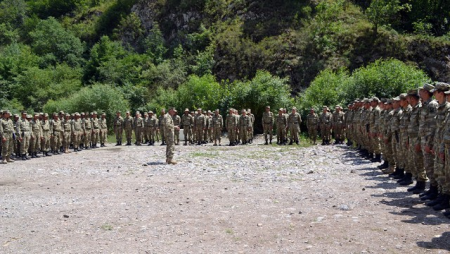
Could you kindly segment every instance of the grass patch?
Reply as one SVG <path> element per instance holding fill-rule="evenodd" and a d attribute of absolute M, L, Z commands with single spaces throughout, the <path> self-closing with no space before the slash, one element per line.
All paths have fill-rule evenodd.
<path fill-rule="evenodd" d="M 107 223 L 105 225 L 104 223 L 101 227 L 101 229 L 106 230 L 104 231 L 109 231 L 113 230 L 113 226 Z"/>

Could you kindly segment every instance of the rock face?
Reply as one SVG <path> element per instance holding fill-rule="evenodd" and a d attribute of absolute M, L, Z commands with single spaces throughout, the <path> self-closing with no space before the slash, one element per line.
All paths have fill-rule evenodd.
<path fill-rule="evenodd" d="M 144 31 L 149 31 L 153 28 L 154 24 L 155 21 L 157 17 L 156 4 L 156 0 L 140 0 L 139 2 L 132 7 L 131 11 L 136 14 L 139 18 L 141 22 L 141 26 L 146 30 Z"/>

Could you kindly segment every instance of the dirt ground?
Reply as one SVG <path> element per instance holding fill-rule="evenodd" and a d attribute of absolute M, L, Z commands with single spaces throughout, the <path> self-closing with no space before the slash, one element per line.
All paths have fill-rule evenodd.
<path fill-rule="evenodd" d="M 375 168 L 378 164 L 368 162 L 357 157 L 355 151 L 345 146 L 313 146 L 309 147 L 264 145 L 262 139 L 257 139 L 254 144 L 246 146 L 176 146 L 176 159 L 180 163 L 174 166 L 165 165 L 165 146 L 117 147 L 110 144 L 105 148 L 0 165 L 0 253 L 448 253 L 450 249 L 450 220 L 422 204 L 416 195 L 411 195 Z"/>

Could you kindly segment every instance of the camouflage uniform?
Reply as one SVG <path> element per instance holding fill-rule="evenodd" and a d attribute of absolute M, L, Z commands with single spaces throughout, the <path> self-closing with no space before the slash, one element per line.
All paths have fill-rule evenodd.
<path fill-rule="evenodd" d="M 194 122 L 194 118 L 189 114 L 189 110 L 187 109 L 183 112 L 185 112 L 182 117 L 181 121 L 183 126 L 184 137 L 185 143 L 184 145 L 186 145 L 193 142 L 192 133 L 192 129 Z"/>
<path fill-rule="evenodd" d="M 178 115 L 176 114 L 172 116 L 173 118 L 173 123 L 175 127 L 179 127 L 177 128 L 175 128 L 174 131 L 175 144 L 178 145 L 179 145 L 180 137 L 180 128 L 179 130 L 181 123 L 181 117 Z"/>
<path fill-rule="evenodd" d="M 194 122 L 196 135 L 198 144 L 199 145 L 205 142 L 205 140 L 203 140 L 204 136 L 203 134 L 206 127 L 206 116 L 201 113 L 201 110 L 198 110 L 198 114 L 197 117 Z"/>
<path fill-rule="evenodd" d="M 217 140 L 219 143 L 220 146 L 221 144 L 221 137 L 223 126 L 223 118 L 218 112 L 220 111 L 216 110 L 216 114 L 212 117 L 212 121 L 213 135 L 214 145 L 217 145 Z"/>
<path fill-rule="evenodd" d="M 319 119 L 319 124 L 321 132 L 322 140 L 323 138 L 323 143 L 321 144 L 329 144 L 329 142 L 331 138 L 331 128 L 332 114 L 328 111 L 328 107 L 324 107 L 325 112 L 322 113 Z"/>
<path fill-rule="evenodd" d="M 114 120 L 114 131 L 116 138 L 116 145 L 121 145 L 122 143 L 123 132 L 124 124 L 124 120 L 122 116 L 121 117 L 120 112 L 117 112 L 117 114 Z"/>
<path fill-rule="evenodd" d="M 286 130 L 288 122 L 286 116 L 282 113 L 283 111 L 284 110 L 280 108 L 279 113 L 276 118 L 277 130 L 277 144 L 286 144 Z"/>
<path fill-rule="evenodd" d="M 162 122 L 160 126 L 164 129 L 165 139 L 167 147 L 166 148 L 166 161 L 167 163 L 171 163 L 173 159 L 174 153 L 174 125 L 172 116 L 168 113 L 166 113 L 162 118 Z"/>
<path fill-rule="evenodd" d="M 319 119 L 318 115 L 312 110 L 311 110 L 307 117 L 307 126 L 309 139 L 314 143 L 312 144 L 316 144 L 317 137 L 318 133 L 318 129 Z"/>
<path fill-rule="evenodd" d="M 345 120 L 345 115 L 342 111 L 337 109 L 337 108 L 341 108 L 338 104 L 335 111 L 332 115 L 331 127 L 333 131 L 336 145 L 337 144 L 342 143 L 344 140 Z"/>
<path fill-rule="evenodd" d="M 106 115 L 104 114 L 102 114 L 102 118 L 98 121 L 100 121 L 100 139 L 101 147 L 105 147 L 105 144 L 107 140 L 107 131 L 108 133 L 107 126 L 107 122 Z"/>
<path fill-rule="evenodd" d="M 9 111 L 3 111 L 4 117 L 3 115 L 3 119 L 0 119 L 1 131 L 0 135 L 2 139 L 2 163 L 5 164 L 8 162 L 12 162 L 14 161 L 10 158 L 13 152 L 14 148 L 14 126 L 13 121 L 8 117 L 7 119 L 5 115 L 10 115 Z"/>
<path fill-rule="evenodd" d="M 16 127 L 17 128 L 16 132 L 20 135 L 21 140 L 20 149 L 22 157 L 22 159 L 28 159 L 27 154 L 29 146 L 31 135 L 31 129 L 30 124 L 28 118 L 28 114 L 25 118 L 25 114 L 23 114 Z"/>
<path fill-rule="evenodd" d="M 79 118 L 81 114 L 77 113 L 75 115 L 75 119 L 73 120 L 72 129 L 72 134 L 74 149 L 75 153 L 77 151 L 82 151 L 79 149 L 79 145 L 82 141 L 81 140 L 83 132 L 83 123 L 81 119 Z"/>
<path fill-rule="evenodd" d="M 132 141 L 132 131 L 134 127 L 133 119 L 129 114 L 129 112 L 127 112 L 127 116 L 124 118 L 123 123 L 123 127 L 125 131 L 126 138 L 127 144 L 125 145 L 131 145 Z"/>
<path fill-rule="evenodd" d="M 237 118 L 234 113 L 233 110 L 230 110 L 230 111 L 226 118 L 226 126 L 228 134 L 229 142 L 231 143 L 228 145 L 232 146 L 235 145 L 236 139 L 236 134 L 237 124 L 238 126 Z"/>
<path fill-rule="evenodd" d="M 240 137 L 242 144 L 247 144 L 248 141 L 249 143 L 249 132 L 251 128 L 251 119 L 250 117 L 246 115 L 246 111 L 244 110 L 243 109 L 242 114 L 239 119 L 239 125 L 238 123 L 240 133 Z"/>
<path fill-rule="evenodd" d="M 40 144 L 41 146 L 42 133 L 42 129 L 41 122 L 38 118 L 38 115 L 35 115 L 35 117 L 31 122 L 31 127 L 32 133 L 31 131 L 30 153 L 33 158 L 37 157 L 37 154 L 40 149 L 41 149 Z"/>
<path fill-rule="evenodd" d="M 50 151 L 50 145 L 51 133 L 52 133 L 50 121 L 48 119 L 48 115 L 46 112 L 44 115 L 44 119 L 41 124 L 42 128 L 42 140 L 41 147 L 44 156 L 51 156 L 47 153 Z"/>
<path fill-rule="evenodd" d="M 270 112 L 270 106 L 266 106 L 266 110 L 267 109 L 269 110 L 265 112 L 264 111 L 262 119 L 264 136 L 266 146 L 268 143 L 268 134 L 270 139 L 270 144 L 272 143 L 273 133 L 273 131 L 274 117 L 272 112 Z"/>
<path fill-rule="evenodd" d="M 409 121 L 407 130 L 408 136 L 408 157 L 412 161 L 409 163 L 411 168 L 410 169 L 413 177 L 419 182 L 425 182 L 427 180 L 426 175 L 424 168 L 424 162 L 422 150 L 420 149 L 421 141 L 419 134 L 420 114 L 422 106 L 420 102 L 417 94 L 417 90 L 413 90 L 408 92 L 408 96 L 416 96 L 418 101 L 417 105 L 412 106 L 412 109 L 410 113 Z"/>
<path fill-rule="evenodd" d="M 290 131 L 290 145 L 294 142 L 297 144 L 299 144 L 300 127 L 300 125 L 302 121 L 300 114 L 296 112 L 296 107 L 293 107 L 291 114 L 289 114 L 288 121 L 288 127 Z"/>

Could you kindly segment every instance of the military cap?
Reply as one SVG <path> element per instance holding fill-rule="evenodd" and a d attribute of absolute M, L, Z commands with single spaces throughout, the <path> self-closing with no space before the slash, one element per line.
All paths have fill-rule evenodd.
<path fill-rule="evenodd" d="M 81 112 L 81 115 L 84 116 L 86 114 L 83 112 Z"/>
<path fill-rule="evenodd" d="M 42 116 L 45 114 L 42 112 L 40 112 L 39 115 Z"/>
<path fill-rule="evenodd" d="M 377 97 L 373 97 L 373 99 L 372 97 L 370 101 L 373 102 L 373 101 L 380 102 L 380 99 Z"/>
<path fill-rule="evenodd" d="M 3 114 L 10 114 L 10 111 L 8 110 L 2 110 Z"/>
<path fill-rule="evenodd" d="M 97 112 L 95 111 L 91 114 L 96 115 L 97 115 Z"/>
<path fill-rule="evenodd" d="M 269 108 L 270 110 L 270 106 L 268 105 L 264 108 Z"/>
<path fill-rule="evenodd" d="M 39 113 L 35 113 L 34 116 L 39 116 Z"/>
<path fill-rule="evenodd" d="M 292 106 L 292 110 L 296 110 L 298 109 L 294 106 L 293 108 Z"/>
<path fill-rule="evenodd" d="M 95 112 L 90 112 L 90 115 L 93 115 L 94 113 Z"/>
<path fill-rule="evenodd" d="M 53 116 L 57 116 L 59 114 L 55 112 L 54 111 Z"/>
<path fill-rule="evenodd" d="M 106 113 L 104 112 L 101 114 L 106 116 Z"/>
<path fill-rule="evenodd" d="M 0 114 L 3 114 L 4 111 L 6 111 L 2 109 L 0 112 Z"/>
<path fill-rule="evenodd" d="M 246 110 L 244 109 L 242 109 L 241 112 L 244 113 L 245 112 L 246 114 Z"/>
<path fill-rule="evenodd" d="M 211 110 L 208 110 L 207 113 L 211 113 Z"/>
<path fill-rule="evenodd" d="M 450 94 L 450 90 L 444 92 L 445 95 L 449 95 Z"/>
<path fill-rule="evenodd" d="M 357 99 L 356 100 L 355 98 L 354 103 L 359 103 L 361 101 Z"/>
<path fill-rule="evenodd" d="M 77 112 L 76 111 L 75 116 L 79 116 L 81 115 Z"/>
<path fill-rule="evenodd" d="M 149 111 L 148 114 L 154 114 L 153 111 Z"/>
<path fill-rule="evenodd" d="M 148 113 L 146 112 L 144 112 L 144 116 L 148 116 Z"/>
<path fill-rule="evenodd" d="M 183 111 L 185 112 L 189 112 L 189 109 L 187 108 Z"/>
<path fill-rule="evenodd" d="M 361 101 L 364 103 L 368 103 L 371 101 L 367 98 L 365 98 Z"/>
<path fill-rule="evenodd" d="M 280 108 L 279 111 L 283 111 L 283 108 Z"/>
<path fill-rule="evenodd" d="M 216 109 L 215 112 L 219 112 L 219 109 Z"/>
<path fill-rule="evenodd" d="M 197 111 L 202 111 L 202 109 L 200 108 L 198 108 Z"/>
<path fill-rule="evenodd" d="M 401 93 L 399 96 L 399 97 L 401 100 L 406 99 L 407 95 L 407 93 Z"/>
<path fill-rule="evenodd" d="M 131 111 L 126 111 L 126 114 L 129 114 L 130 112 Z"/>
<path fill-rule="evenodd" d="M 343 108 L 339 105 L 336 105 L 335 108 Z"/>
<path fill-rule="evenodd" d="M 174 112 L 178 112 L 174 107 L 173 111 L 174 109 Z"/>
<path fill-rule="evenodd" d="M 410 96 L 419 97 L 418 91 L 416 89 L 412 89 L 408 91 L 407 95 Z"/>
<path fill-rule="evenodd" d="M 382 98 L 379 100 L 383 103 L 387 102 L 387 99 L 386 98 Z"/>
<path fill-rule="evenodd" d="M 64 111 L 60 111 L 59 114 L 64 114 Z"/>
<path fill-rule="evenodd" d="M 48 113 L 44 113 L 44 117 L 48 117 L 49 116 Z"/>
<path fill-rule="evenodd" d="M 442 91 L 444 92 L 449 90 L 450 86 L 449 84 L 442 82 L 436 82 L 435 84 L 435 88 L 430 91 L 434 93 L 436 91 Z"/>
<path fill-rule="evenodd" d="M 13 116 L 18 118 L 20 116 L 18 114 L 14 114 Z"/>
<path fill-rule="evenodd" d="M 424 86 L 418 89 L 422 89 L 427 91 L 430 92 L 436 87 L 431 84 L 425 83 L 427 84 L 422 85 Z"/>
<path fill-rule="evenodd" d="M 121 111 L 117 111 L 116 113 L 121 113 Z"/>
<path fill-rule="evenodd" d="M 386 102 L 386 104 L 392 104 L 393 102 L 393 100 L 391 99 L 387 99 Z"/>

